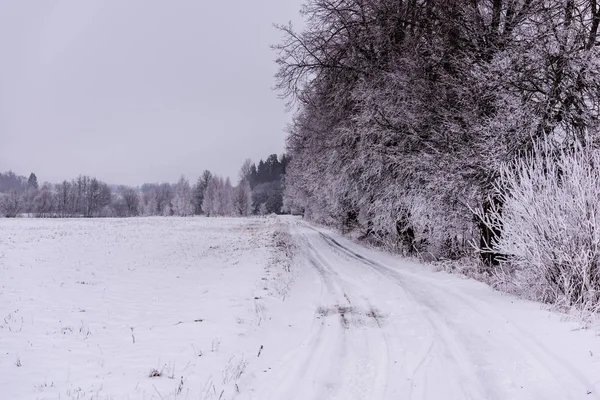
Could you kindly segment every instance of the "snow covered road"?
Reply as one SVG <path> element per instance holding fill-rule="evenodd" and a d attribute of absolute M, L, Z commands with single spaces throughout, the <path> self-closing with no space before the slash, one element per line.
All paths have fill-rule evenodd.
<path fill-rule="evenodd" d="M 355 244 L 327 230 L 296 221 L 293 232 L 301 244 L 303 264 L 313 277 L 298 280 L 294 301 L 313 304 L 314 319 L 300 341 L 279 358 L 268 378 L 258 385 L 251 398 L 256 399 L 533 399 L 600 399 L 600 339 L 590 331 L 573 331 L 575 325 L 560 321 L 558 316 L 541 310 L 539 305 L 501 294 L 478 282 L 431 271 L 396 258 Z M 290 312 L 291 320 L 302 313 Z"/>

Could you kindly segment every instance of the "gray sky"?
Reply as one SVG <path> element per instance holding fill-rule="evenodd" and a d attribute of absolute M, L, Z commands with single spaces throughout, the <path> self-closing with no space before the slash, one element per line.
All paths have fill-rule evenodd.
<path fill-rule="evenodd" d="M 0 171 L 11 169 L 23 176 L 35 171 L 41 181 L 59 182 L 82 173 L 116 184 L 138 184 L 157 181 L 176 181 L 181 174 L 193 180 L 205 169 L 237 179 L 237 171 L 246 157 L 257 160 L 283 151 L 285 135 L 283 131 L 291 116 L 284 111 L 284 102 L 272 91 L 275 55 L 268 46 L 279 41 L 280 35 L 272 26 L 273 22 L 298 24 L 301 0 L 239 0 L 227 1 L 185 0 L 67 0 L 57 1 L 3 0 L 0 6 Z"/>

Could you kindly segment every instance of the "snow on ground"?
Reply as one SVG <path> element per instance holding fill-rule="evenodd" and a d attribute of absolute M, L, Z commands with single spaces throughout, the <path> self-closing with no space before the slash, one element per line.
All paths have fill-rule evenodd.
<path fill-rule="evenodd" d="M 141 218 L 137 219 L 42 220 L 36 219 L 0 220 L 0 399 L 158 399 L 176 398 L 205 399 L 230 398 L 250 358 L 255 358 L 260 347 L 259 338 L 267 313 L 269 298 L 278 301 L 287 284 L 280 278 L 286 276 L 271 265 L 274 257 L 281 257 L 273 244 L 273 236 L 279 225 L 272 219 Z"/>
<path fill-rule="evenodd" d="M 308 321 L 298 325 L 308 327 L 295 348 L 277 357 L 270 380 L 256 382 L 253 388 L 256 399 L 530 399 L 600 399 L 600 339 L 594 331 L 578 331 L 575 324 L 562 322 L 559 315 L 542 310 L 539 304 L 524 301 L 496 292 L 482 283 L 438 272 L 379 251 L 364 248 L 326 229 L 314 227 L 297 220 L 292 232 L 300 243 L 302 264 L 297 265 L 300 271 L 294 294 L 303 293 L 301 303 L 312 303 L 314 318 L 311 325 Z"/>
<path fill-rule="evenodd" d="M 434 271 L 389 254 L 360 246 L 326 229 L 315 227 L 296 218 L 217 219 L 195 218 L 142 218 L 121 220 L 0 220 L 0 399 L 251 399 L 255 400 L 394 399 L 600 399 L 600 339 L 593 330 L 583 330 L 536 305 L 495 291 L 482 283 Z"/>

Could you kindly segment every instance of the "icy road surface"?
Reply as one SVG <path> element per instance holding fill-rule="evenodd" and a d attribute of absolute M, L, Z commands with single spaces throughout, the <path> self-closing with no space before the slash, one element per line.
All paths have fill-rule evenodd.
<path fill-rule="evenodd" d="M 354 243 L 329 230 L 313 226 L 296 218 L 213 219 L 203 218 L 138 218 L 94 220 L 0 220 L 0 399 L 164 399 L 343 400 L 424 399 L 600 399 L 600 338 L 595 330 L 577 330 L 577 324 L 561 321 L 561 315 L 542 310 L 540 305 L 497 292 L 481 283 L 444 273 Z M 293 263 L 288 258 L 288 243 L 295 243 Z"/>

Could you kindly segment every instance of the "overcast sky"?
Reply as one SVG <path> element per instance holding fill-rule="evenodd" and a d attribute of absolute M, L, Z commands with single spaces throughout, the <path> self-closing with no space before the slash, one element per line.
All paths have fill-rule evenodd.
<path fill-rule="evenodd" d="M 272 91 L 275 55 L 268 46 L 281 38 L 271 23 L 299 22 L 300 0 L 233 0 L 227 1 L 185 0 L 70 0 L 54 1 L 4 0 L 0 7 L 0 171 L 12 170 L 25 176 L 34 171 L 41 181 L 59 182 L 81 173 L 95 176 L 110 183 L 136 185 L 145 182 L 176 181 L 181 174 L 193 180 L 205 169 L 235 178 L 244 158 L 256 160 L 284 150 L 284 129 L 291 116 L 285 112 L 284 102 Z"/>

